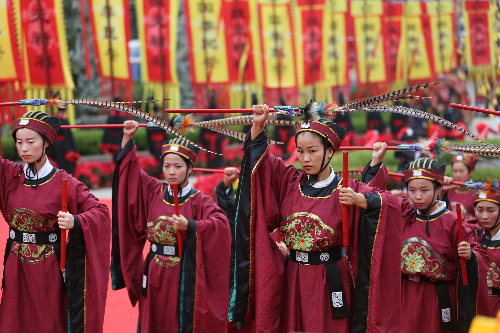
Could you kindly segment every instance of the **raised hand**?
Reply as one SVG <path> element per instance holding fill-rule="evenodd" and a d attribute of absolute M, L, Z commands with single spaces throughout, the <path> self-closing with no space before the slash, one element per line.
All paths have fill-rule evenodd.
<path fill-rule="evenodd" d="M 374 166 L 382 162 L 387 150 L 387 144 L 384 142 L 375 142 L 373 145 L 372 160 L 370 164 L 370 166 Z"/>

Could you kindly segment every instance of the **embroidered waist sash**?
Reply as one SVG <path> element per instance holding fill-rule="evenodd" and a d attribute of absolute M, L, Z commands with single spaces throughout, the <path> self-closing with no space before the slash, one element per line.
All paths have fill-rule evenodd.
<path fill-rule="evenodd" d="M 45 232 L 29 232 L 18 230 L 19 229 L 10 228 L 5 250 L 4 255 L 3 266 L 5 267 L 9 255 L 11 251 L 11 247 L 14 242 L 19 243 L 27 244 L 46 245 L 53 245 L 58 261 L 60 263 L 60 254 L 61 244 L 60 237 L 61 229 Z M 65 279 L 64 272 L 61 272 L 61 279 L 63 286 L 63 291 L 65 291 L 64 284 Z M 5 280 L 2 272 L 2 289 L 6 288 L 5 284 Z"/>
<path fill-rule="evenodd" d="M 435 280 L 430 280 L 427 276 L 419 275 L 412 275 L 402 274 L 402 279 L 416 282 L 433 283 L 435 286 L 438 299 L 439 308 L 439 312 L 441 331 L 450 331 L 454 329 L 454 323 L 452 319 L 451 304 L 451 300 L 449 292 L 448 285 L 451 281 Z"/>
<path fill-rule="evenodd" d="M 344 288 L 342 276 L 337 263 L 345 257 L 344 249 L 341 247 L 335 247 L 327 250 L 314 252 L 307 252 L 292 250 L 287 258 L 302 265 L 318 265 L 323 264 L 325 268 L 326 274 L 331 300 L 332 317 L 335 319 L 349 317 L 349 311 Z"/>
<path fill-rule="evenodd" d="M 142 286 L 142 293 L 145 298 L 147 294 L 147 285 L 149 266 L 151 261 L 155 255 L 160 255 L 178 257 L 178 249 L 177 245 L 170 245 L 151 242 L 150 249 L 146 259 L 143 277 Z"/>
<path fill-rule="evenodd" d="M 46 232 L 29 232 L 21 231 L 16 229 L 10 228 L 9 235 L 9 239 L 13 241 L 18 243 L 33 244 L 43 245 L 44 244 L 51 244 L 60 243 L 60 229 L 52 231 Z"/>

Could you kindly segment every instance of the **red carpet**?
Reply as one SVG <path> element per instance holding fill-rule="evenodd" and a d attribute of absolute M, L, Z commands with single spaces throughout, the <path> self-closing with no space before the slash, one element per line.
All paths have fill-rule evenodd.
<path fill-rule="evenodd" d="M 117 291 L 113 291 L 111 288 L 111 281 L 110 281 L 107 298 L 107 303 L 104 324 L 104 332 L 109 333 L 125 333 L 129 332 L 132 333 L 137 331 L 138 309 L 131 306 L 126 290 L 124 289 Z M 5 242 L 8 236 L 8 226 L 0 213 L 0 258 L 3 258 L 5 247 Z M 111 213 L 111 199 L 99 199 L 108 206 Z M 1 289 L 0 291 L 0 297 L 1 295 Z"/>

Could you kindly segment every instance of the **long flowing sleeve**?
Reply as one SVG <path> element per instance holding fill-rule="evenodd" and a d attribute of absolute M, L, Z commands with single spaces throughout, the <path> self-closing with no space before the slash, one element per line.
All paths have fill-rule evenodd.
<path fill-rule="evenodd" d="M 236 207 L 234 247 L 231 264 L 232 270 L 229 321 L 234 322 L 250 321 L 255 317 L 256 307 L 264 310 L 259 312 L 258 331 L 277 331 L 279 324 L 279 311 L 268 311 L 264 309 L 279 309 L 283 283 L 284 265 L 283 256 L 269 234 L 278 227 L 281 220 L 280 208 L 286 189 L 299 173 L 294 166 L 286 166 L 282 160 L 269 153 L 266 133 L 263 132 L 251 142 L 248 135 L 244 145 L 244 155 L 237 194 Z M 256 298 L 260 299 L 258 303 L 254 303 Z M 260 274 L 254 274 L 257 269 Z M 259 289 L 254 289 L 257 284 Z"/>
<path fill-rule="evenodd" d="M 368 204 L 367 209 L 354 208 L 350 209 L 350 236 L 349 255 L 355 276 L 355 289 L 352 332 L 399 332 L 400 306 L 394 306 L 394 300 L 400 300 L 400 291 L 401 277 L 400 270 L 401 206 L 398 199 L 388 192 L 375 189 L 365 184 L 351 179 L 348 184 L 353 190 L 364 195 Z"/>
<path fill-rule="evenodd" d="M 87 187 L 63 170 L 58 170 L 59 181 L 68 178 L 68 211 L 74 215 L 75 225 L 68 235 L 66 266 L 66 278 L 68 293 L 68 320 L 71 332 L 82 332 L 86 330 L 94 332 L 102 332 L 109 276 L 110 237 L 111 233 L 111 224 L 109 211 L 107 206 L 90 193 Z"/>
<path fill-rule="evenodd" d="M 487 251 L 480 245 L 480 237 L 482 237 L 482 229 L 469 224 L 464 224 L 464 240 L 470 244 L 471 248 L 471 257 L 467 262 L 466 267 L 467 271 L 468 285 L 463 285 L 463 280 L 460 263 L 458 267 L 459 272 L 457 281 L 458 295 L 458 332 L 468 332 L 472 319 L 477 315 L 489 316 L 490 312 L 489 306 L 487 278 L 486 278 L 489 262 Z"/>
<path fill-rule="evenodd" d="M 370 166 L 370 161 L 365 167 L 362 174 L 361 181 L 371 187 L 375 187 L 383 190 L 387 190 L 388 171 L 385 165 L 381 162 L 374 166 Z"/>
<path fill-rule="evenodd" d="M 112 285 L 113 291 L 126 287 L 132 304 L 135 305 L 141 292 L 142 280 L 142 270 L 144 259 L 142 253 L 146 239 L 146 225 L 151 195 L 158 195 L 161 188 L 161 182 L 155 178 L 151 177 L 140 169 L 136 153 L 137 149 L 132 139 L 118 154 L 113 183 L 112 203 L 113 207 L 112 222 L 112 261 L 111 265 Z"/>
<path fill-rule="evenodd" d="M 184 311 L 181 315 L 180 326 L 180 331 L 207 332 L 217 332 L 227 325 L 227 309 L 229 298 L 229 271 L 231 244 L 231 237 L 229 223 L 223 211 L 217 206 L 212 198 L 199 192 L 200 199 L 194 201 L 192 209 L 195 219 L 188 219 L 188 229 L 186 233 L 186 238 L 182 269 L 180 301 L 183 306 Z"/>

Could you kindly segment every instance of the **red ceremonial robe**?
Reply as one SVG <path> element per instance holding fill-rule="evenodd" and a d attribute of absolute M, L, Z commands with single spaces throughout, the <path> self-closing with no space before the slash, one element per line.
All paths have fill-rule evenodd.
<path fill-rule="evenodd" d="M 471 258 L 467 263 L 469 286 L 461 286 L 461 279 L 457 279 L 457 273 L 460 269 L 460 260 L 457 252 L 458 246 L 458 232 L 456 214 L 445 208 L 429 216 L 428 223 L 426 217 L 417 213 L 414 206 L 408 199 L 400 199 L 403 209 L 401 255 L 401 273 L 403 277 L 402 284 L 401 304 L 402 308 L 401 327 L 401 332 L 467 332 L 471 321 L 479 309 L 476 305 L 476 294 L 479 284 L 479 274 L 484 254 L 480 246 L 468 236 L 464 239 L 469 242 L 473 250 Z M 442 283 L 446 285 L 450 299 L 450 305 L 443 310 L 440 308 L 436 284 Z M 422 281 L 424 278 L 435 282 L 433 283 Z M 427 222 L 429 226 L 429 236 L 426 231 Z M 460 287 L 457 300 L 457 283 Z"/>
<path fill-rule="evenodd" d="M 488 256 L 484 261 L 484 265 L 479 272 L 486 276 L 486 297 L 487 301 L 482 300 L 477 302 L 478 305 L 483 305 L 487 304 L 489 306 L 487 311 L 478 312 L 478 314 L 495 317 L 500 310 L 500 240 L 491 240 L 484 229 L 480 227 L 470 225 L 468 229 L 472 231 L 468 232 L 473 235 L 475 240 L 480 240 L 482 247 Z M 481 291 L 477 296 L 484 296 L 485 293 Z"/>
<path fill-rule="evenodd" d="M 74 227 L 68 234 L 66 265 L 66 285 L 64 289 L 59 266 L 60 243 L 50 244 L 36 244 L 20 243 L 12 240 L 14 231 L 10 231 L 4 262 L 3 291 L 0 309 L 0 332 L 102 332 L 109 275 L 110 235 L 110 218 L 107 206 L 99 201 L 89 192 L 87 187 L 65 171 L 54 168 L 46 177 L 38 180 L 38 184 L 25 178 L 22 165 L 0 158 L 0 208 L 5 219 L 11 229 L 27 232 L 54 232 L 49 238 L 59 234 L 57 215 L 61 208 L 61 179 L 68 179 L 68 211 L 74 215 L 75 223 Z"/>
<path fill-rule="evenodd" d="M 269 234 L 276 228 L 280 228 L 281 237 L 290 250 L 297 250 L 310 255 L 315 252 L 331 249 L 342 251 L 342 235 L 341 206 L 337 189 L 340 180 L 337 176 L 328 187 L 317 189 L 303 186 L 307 177 L 303 171 L 291 166 L 286 166 L 282 160 L 268 152 L 267 136 L 264 131 L 253 141 L 246 139 L 238 192 L 233 261 L 234 272 L 230 309 L 230 321 L 237 322 L 255 320 L 251 324 L 259 332 L 399 332 L 399 306 L 393 302 L 400 296 L 399 258 L 399 243 L 400 231 L 397 220 L 400 215 L 400 206 L 395 197 L 389 193 L 380 191 L 355 180 L 349 180 L 349 186 L 357 192 L 364 194 L 368 202 L 368 209 L 364 210 L 349 206 L 349 247 L 345 250 L 349 255 L 338 261 L 339 279 L 332 282 L 343 287 L 349 311 L 347 317 L 332 319 L 332 308 L 339 304 L 337 300 L 332 306 L 332 295 L 329 290 L 326 265 L 303 265 L 291 260 L 285 265 L 282 255 Z"/>
<path fill-rule="evenodd" d="M 449 203 L 448 207 L 451 211 L 455 212 L 457 203 L 460 203 L 462 215 L 463 219 L 470 219 L 475 217 L 474 206 L 474 200 L 472 190 L 465 190 L 461 188 L 458 188 L 447 191 L 448 199 Z"/>
<path fill-rule="evenodd" d="M 139 301 L 139 332 L 223 332 L 227 326 L 229 271 L 231 238 L 228 220 L 223 211 L 217 206 L 212 198 L 197 190 L 192 190 L 179 198 L 179 213 L 188 219 L 188 230 L 182 232 L 184 238 L 182 260 L 175 256 L 168 256 L 156 254 L 148 261 L 143 259 L 143 249 L 147 240 L 152 243 L 171 245 L 177 247 L 177 233 L 173 226 L 172 217 L 175 211 L 173 198 L 168 189 L 168 185 L 149 175 L 140 169 L 134 143 L 132 139 L 123 150 L 118 152 L 118 159 L 115 171 L 113 194 L 113 234 L 112 269 L 113 289 L 127 288 L 133 306 Z"/>
<path fill-rule="evenodd" d="M 409 199 L 399 199 L 403 210 L 401 224 L 402 229 L 401 258 L 402 289 L 401 298 L 402 315 L 401 332 L 441 332 L 440 319 L 442 315 L 437 297 L 436 288 L 434 283 L 410 281 L 419 279 L 420 274 L 434 281 L 443 281 L 447 284 L 451 300 L 451 316 L 446 316 L 453 328 L 449 331 L 467 332 L 474 315 L 487 313 L 484 297 L 486 281 L 482 272 L 487 261 L 487 255 L 470 231 L 471 225 L 464 225 L 464 239 L 471 245 L 472 253 L 471 258 L 467 263 L 468 286 L 462 286 L 461 275 L 457 280 L 457 270 L 461 274 L 459 257 L 457 252 L 458 246 L 458 232 L 456 218 L 456 214 L 446 209 L 429 217 L 429 237 L 426 231 L 426 217 L 419 215 Z M 377 186 L 386 189 L 386 173 L 380 173 L 381 177 L 377 178 Z M 365 167 L 364 176 L 370 169 Z M 457 299 L 457 283 L 459 287 Z"/>

